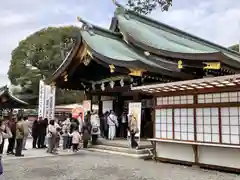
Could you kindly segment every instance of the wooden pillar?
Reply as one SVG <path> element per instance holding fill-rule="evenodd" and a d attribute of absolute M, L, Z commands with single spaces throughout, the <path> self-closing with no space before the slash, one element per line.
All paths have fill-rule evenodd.
<path fill-rule="evenodd" d="M 103 113 L 102 112 L 103 104 L 101 100 L 101 96 L 99 94 L 98 99 L 98 113 L 99 115 Z"/>
<path fill-rule="evenodd" d="M 196 112 L 196 108 L 195 106 L 193 110 L 194 116 L 194 140 L 196 143 L 197 139 L 197 121 Z M 197 165 L 199 163 L 198 150 L 198 145 L 192 145 L 192 147 L 194 154 L 194 161 L 196 162 L 193 162 Z M 198 101 L 196 93 L 194 96 L 193 94 L 194 101 L 194 105 L 197 105 Z"/>
<path fill-rule="evenodd" d="M 137 102 L 140 101 L 140 94 L 139 93 L 135 93 L 133 96 L 133 101 Z"/>

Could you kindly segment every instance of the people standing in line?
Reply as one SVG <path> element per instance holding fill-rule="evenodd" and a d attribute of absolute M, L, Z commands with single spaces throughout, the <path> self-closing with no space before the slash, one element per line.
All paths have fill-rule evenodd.
<path fill-rule="evenodd" d="M 72 134 L 69 135 L 72 137 L 72 148 L 73 152 L 77 152 L 78 150 L 79 145 L 81 141 L 81 136 L 78 130 L 78 127 L 75 127 L 75 128 L 72 133 Z"/>
<path fill-rule="evenodd" d="M 15 156 L 25 156 L 22 154 L 22 150 L 24 135 L 24 126 L 23 124 L 24 122 L 21 116 L 19 118 L 18 116 L 18 121 L 16 125 L 16 149 Z"/>
<path fill-rule="evenodd" d="M 23 120 L 24 120 L 23 123 L 24 131 L 23 146 L 23 150 L 27 150 L 26 147 L 26 143 L 29 135 L 30 129 L 30 122 L 29 122 L 27 117 L 24 117 Z"/>
<path fill-rule="evenodd" d="M 37 148 L 43 148 L 42 145 L 43 138 L 44 134 L 43 136 L 44 132 L 44 122 L 42 118 L 43 117 L 39 117 L 38 122 L 38 133 L 39 131 L 37 142 Z"/>
<path fill-rule="evenodd" d="M 127 131 L 128 123 L 127 116 L 126 112 L 123 112 L 120 118 L 121 122 L 120 120 L 121 124 L 120 125 L 120 137 L 126 138 L 127 136 Z"/>
<path fill-rule="evenodd" d="M 11 138 L 12 136 L 12 134 L 10 128 L 9 129 L 6 125 L 5 130 L 6 130 L 6 134 L 2 128 L 0 128 L 0 145 L 2 144 L 4 139 Z M 3 173 L 3 169 L 2 160 L 2 151 L 0 154 L 0 177 Z M 3 121 L 0 121 L 0 127 L 2 127 L 3 123 Z"/>
<path fill-rule="evenodd" d="M 66 150 L 68 147 L 68 141 L 69 133 L 68 128 L 66 124 L 63 124 L 62 128 L 62 132 L 63 146 L 63 150 Z"/>
<path fill-rule="evenodd" d="M 47 133 L 48 121 L 48 119 L 46 118 L 44 118 L 44 124 L 45 128 L 44 135 L 43 140 L 44 138 L 43 144 L 43 148 L 47 148 L 47 141 L 46 137 Z"/>
<path fill-rule="evenodd" d="M 87 148 L 88 146 L 88 142 L 90 138 L 91 130 L 90 116 L 90 114 L 91 116 L 90 111 L 88 111 L 86 116 L 84 117 L 84 121 L 82 129 L 81 133 L 82 131 L 83 144 L 83 148 Z"/>
<path fill-rule="evenodd" d="M 33 122 L 32 129 L 32 138 L 33 136 L 32 148 L 38 148 L 36 146 L 38 141 L 39 133 L 39 122 L 37 119 Z"/>
<path fill-rule="evenodd" d="M 138 143 L 136 141 L 135 136 L 137 132 L 138 134 L 139 130 L 137 125 L 137 121 L 136 118 L 132 115 L 134 114 L 130 114 L 129 117 L 128 125 L 128 129 L 130 134 L 131 147 L 134 148 L 138 149 L 136 148 L 138 148 Z"/>
<path fill-rule="evenodd" d="M 92 114 L 90 118 L 91 128 L 92 144 L 92 145 L 96 145 L 97 143 L 98 136 L 100 135 L 100 122 L 99 117 L 97 113 L 92 113 Z"/>
<path fill-rule="evenodd" d="M 99 114 L 100 126 L 100 135 L 103 139 L 105 137 L 104 134 L 104 117 L 103 113 L 100 112 Z"/>
<path fill-rule="evenodd" d="M 114 111 L 111 110 L 110 114 L 107 119 L 108 121 L 109 130 L 108 134 L 108 138 L 109 140 L 113 140 L 115 138 L 116 132 L 116 127 L 118 127 L 118 122 L 117 117 L 114 112 Z"/>
<path fill-rule="evenodd" d="M 16 138 L 16 119 L 14 118 L 10 118 L 7 124 L 7 125 L 9 128 L 12 134 L 12 137 L 10 138 L 8 138 L 8 143 L 9 141 L 8 145 L 7 152 L 8 155 L 12 154 L 10 155 L 14 155 L 14 150 Z"/>
<path fill-rule="evenodd" d="M 45 141 L 46 131 L 48 124 L 47 125 L 48 120 L 47 118 L 43 119 L 42 118 L 41 116 L 39 119 L 39 132 L 38 143 L 37 141 L 38 145 L 38 148 L 45 148 Z"/>
<path fill-rule="evenodd" d="M 54 125 L 57 131 L 56 136 L 56 148 L 59 148 L 60 146 L 60 138 L 61 136 L 60 131 L 61 133 L 61 128 L 58 122 L 57 121 L 56 119 Z"/>
<path fill-rule="evenodd" d="M 47 128 L 47 133 L 48 143 L 48 147 L 47 152 L 50 153 L 56 153 L 56 136 L 57 132 L 56 128 L 54 124 L 54 120 L 50 120 L 49 124 Z"/>
<path fill-rule="evenodd" d="M 63 149 L 68 149 L 69 145 L 69 141 L 70 137 L 69 139 L 70 127 L 71 123 L 69 118 L 68 118 L 62 123 L 63 125 L 62 129 L 63 135 L 62 133 L 63 141 Z"/>
<path fill-rule="evenodd" d="M 70 123 L 70 127 L 69 134 L 72 134 L 73 130 L 77 127 L 76 120 L 73 118 L 71 118 Z M 72 136 L 69 136 L 68 139 L 68 149 L 70 150 L 72 146 Z"/>
<path fill-rule="evenodd" d="M 67 149 L 71 149 L 71 146 L 72 138 L 69 136 L 71 127 L 71 121 L 69 117 L 64 121 L 64 124 L 66 124 L 68 133 L 67 145 Z"/>

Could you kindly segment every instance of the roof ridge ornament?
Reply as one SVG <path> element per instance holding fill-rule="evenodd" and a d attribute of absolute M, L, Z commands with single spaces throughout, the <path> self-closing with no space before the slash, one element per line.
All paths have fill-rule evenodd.
<path fill-rule="evenodd" d="M 117 7 L 117 9 L 115 11 L 115 15 L 118 14 L 123 14 L 123 15 L 128 21 L 130 18 L 131 17 L 127 14 L 127 10 L 124 6 L 117 2 L 117 0 L 112 0 L 112 1 Z"/>
<path fill-rule="evenodd" d="M 93 32 L 94 26 L 92 24 L 84 20 L 78 16 L 77 19 L 78 21 L 82 23 L 82 28 L 80 29 L 87 31 L 91 36 L 95 35 L 94 30 Z"/>
<path fill-rule="evenodd" d="M 112 0 L 113 4 L 114 4 L 118 7 L 120 7 L 124 8 L 122 4 L 121 6 L 121 4 L 116 1 L 118 0 Z"/>

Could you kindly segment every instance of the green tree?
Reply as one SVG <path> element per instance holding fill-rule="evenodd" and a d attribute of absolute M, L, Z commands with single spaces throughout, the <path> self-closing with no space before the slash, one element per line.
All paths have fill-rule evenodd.
<path fill-rule="evenodd" d="M 32 103 L 37 104 L 38 95 L 39 87 L 39 80 L 44 77 L 49 78 L 62 62 L 67 53 L 71 48 L 74 42 L 79 31 L 77 27 L 70 26 L 68 27 L 50 27 L 36 32 L 20 42 L 17 48 L 12 51 L 12 57 L 8 73 L 8 77 L 13 85 L 21 87 L 21 91 L 17 93 L 20 97 L 27 98 Z M 76 102 L 76 98 L 83 97 L 83 92 L 69 91 L 57 89 L 57 94 L 56 104 L 71 103 Z"/>
<path fill-rule="evenodd" d="M 235 44 L 237 45 L 234 45 L 230 47 L 229 48 L 235 51 L 240 52 L 239 49 L 239 44 Z"/>
<path fill-rule="evenodd" d="M 162 11 L 168 11 L 169 7 L 172 6 L 172 0 L 128 0 L 128 1 L 127 5 L 133 10 L 139 13 L 144 14 L 148 14 L 152 12 L 155 9 L 159 7 L 160 7 Z"/>

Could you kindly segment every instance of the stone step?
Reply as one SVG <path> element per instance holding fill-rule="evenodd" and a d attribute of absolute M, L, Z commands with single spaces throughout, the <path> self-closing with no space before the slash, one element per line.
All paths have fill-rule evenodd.
<path fill-rule="evenodd" d="M 107 150 L 119 152 L 122 152 L 132 154 L 149 154 L 149 151 L 152 151 L 152 148 L 139 149 L 135 149 L 123 147 L 116 146 L 104 145 L 92 145 L 91 147 L 93 148 Z"/>
<path fill-rule="evenodd" d="M 124 140 L 120 141 L 114 140 L 112 141 L 103 139 L 99 139 L 97 143 L 100 145 L 110 146 L 119 147 L 125 148 L 129 148 L 129 144 L 128 140 Z M 143 149 L 152 148 L 152 144 L 151 146 L 150 142 L 148 143 L 141 143 L 140 141 L 140 144 L 139 149 Z"/>
<path fill-rule="evenodd" d="M 117 151 L 102 149 L 96 147 L 94 148 L 95 147 L 92 147 L 88 148 L 88 151 L 99 152 L 101 152 L 111 154 L 115 154 L 125 156 L 136 158 L 143 159 L 145 160 L 152 159 L 152 156 L 148 153 L 145 154 L 144 152 L 144 154 L 130 153 L 125 152 Z"/>

